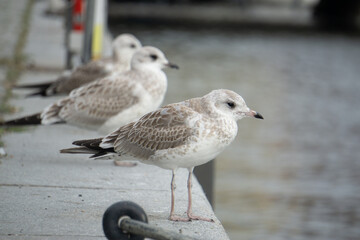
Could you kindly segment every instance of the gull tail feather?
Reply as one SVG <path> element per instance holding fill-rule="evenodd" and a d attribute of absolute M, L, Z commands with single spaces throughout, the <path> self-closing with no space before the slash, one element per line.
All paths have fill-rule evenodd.
<path fill-rule="evenodd" d="M 54 82 L 47 82 L 45 83 L 36 84 L 20 85 L 14 86 L 14 88 L 18 88 L 33 89 L 39 89 L 35 92 L 31 93 L 25 96 L 27 97 L 40 96 L 45 97 L 50 96 L 52 95 L 48 94 L 48 90 L 53 83 Z"/>
<path fill-rule="evenodd" d="M 61 148 L 60 153 L 75 154 L 95 154 L 99 151 L 91 149 L 90 149 L 86 147 L 76 147 L 72 148 L 62 149 Z"/>
<path fill-rule="evenodd" d="M 39 89 L 39 91 L 31 93 L 26 95 L 26 99 L 28 97 L 40 96 L 45 97 L 51 96 L 52 95 L 48 95 L 47 92 L 47 88 L 43 88 Z"/>
<path fill-rule="evenodd" d="M 27 116 L 20 118 L 7 121 L 3 122 L 0 123 L 0 126 L 15 126 L 32 125 L 37 125 L 41 124 L 41 113 L 36 113 L 38 114 L 35 114 Z"/>
<path fill-rule="evenodd" d="M 53 84 L 54 81 L 50 82 L 48 82 L 36 84 L 29 84 L 19 85 L 15 85 L 14 88 L 46 88 L 50 86 L 52 84 Z"/>
<path fill-rule="evenodd" d="M 57 90 L 57 86 L 55 84 L 51 84 L 51 85 L 43 87 L 44 88 L 38 88 L 40 89 L 36 92 L 31 93 L 25 96 L 28 97 L 38 96 L 47 97 L 51 97 L 59 94 L 59 92 Z M 64 94 L 63 92 L 62 94 Z"/>
<path fill-rule="evenodd" d="M 102 148 L 99 146 L 102 142 L 102 138 L 98 138 L 94 139 L 89 139 L 74 141 L 73 144 L 79 146 L 79 147 L 70 148 L 61 150 L 60 153 L 81 154 L 93 154 L 89 157 L 96 160 L 100 159 L 103 160 L 112 159 L 114 156 L 115 152 L 113 147 L 107 148 Z"/>
<path fill-rule="evenodd" d="M 112 159 L 114 154 L 113 152 L 109 152 L 105 150 L 99 150 L 101 151 L 94 149 L 90 149 L 84 146 L 80 146 L 82 147 L 77 147 L 65 149 L 60 150 L 60 153 L 75 154 L 93 154 L 88 158 L 91 158 L 97 160 L 107 160 Z"/>

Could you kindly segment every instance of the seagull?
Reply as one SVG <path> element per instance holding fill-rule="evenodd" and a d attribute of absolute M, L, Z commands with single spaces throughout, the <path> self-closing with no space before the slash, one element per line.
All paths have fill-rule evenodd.
<path fill-rule="evenodd" d="M 0 124 L 1 126 L 20 125 L 35 125 L 39 124 L 46 125 L 58 123 L 65 123 L 101 132 L 106 134 L 118 128 L 120 125 L 124 125 L 159 107 L 163 101 L 167 88 L 167 79 L 166 74 L 161 70 L 167 67 L 174 68 L 178 68 L 178 66 L 169 62 L 161 50 L 150 46 L 146 46 L 137 51 L 134 55 L 131 61 L 131 69 L 123 73 L 115 73 L 107 77 L 92 82 L 82 87 L 73 90 L 68 97 L 63 98 L 48 106 L 40 113 L 4 122 Z"/>
<path fill-rule="evenodd" d="M 164 106 L 143 116 L 139 120 L 126 124 L 115 131 L 102 138 L 83 140 L 72 142 L 79 147 L 60 150 L 61 153 L 93 154 L 89 158 L 100 159 L 111 159 L 122 160 L 132 158 L 146 164 L 150 164 L 172 171 L 171 190 L 171 207 L 169 219 L 175 221 L 187 221 L 196 220 L 213 221 L 210 219 L 194 215 L 192 211 L 191 179 L 194 167 L 205 163 L 213 159 L 227 147 L 233 141 L 237 134 L 237 121 L 245 117 L 251 117 L 263 119 L 262 115 L 248 108 L 242 96 L 230 90 L 220 89 L 213 91 L 202 97 L 190 99 L 185 101 Z M 175 176 L 178 168 L 187 168 L 189 173 L 187 182 L 188 194 L 187 218 L 183 218 L 174 214 L 175 192 Z"/>
<path fill-rule="evenodd" d="M 54 81 L 45 83 L 25 85 L 15 86 L 18 88 L 37 88 L 38 91 L 30 94 L 27 96 L 35 96 L 39 95 L 45 97 L 57 95 L 68 95 L 72 90 L 97 79 L 102 78 L 114 72 L 114 71 L 123 72 L 130 69 L 130 62 L 133 55 L 142 46 L 139 40 L 134 36 L 130 34 L 122 34 L 115 38 L 112 44 L 112 56 L 110 57 L 92 61 L 76 68 L 72 71 L 65 71 Z"/>

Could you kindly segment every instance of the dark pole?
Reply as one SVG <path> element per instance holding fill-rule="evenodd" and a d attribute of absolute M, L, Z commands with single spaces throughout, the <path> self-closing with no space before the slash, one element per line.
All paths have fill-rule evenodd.
<path fill-rule="evenodd" d="M 67 0 L 66 4 L 65 21 L 65 47 L 66 51 L 65 68 L 68 69 L 72 69 L 72 52 L 70 48 L 70 35 L 72 27 L 72 17 L 73 5 L 71 0 Z"/>
<path fill-rule="evenodd" d="M 93 22 L 94 12 L 94 6 L 95 4 L 94 0 L 88 0 L 87 3 L 85 17 L 85 29 L 83 41 L 82 57 L 81 58 L 83 64 L 84 64 L 90 61 L 92 56 L 92 47 L 91 49 L 92 41 Z"/>

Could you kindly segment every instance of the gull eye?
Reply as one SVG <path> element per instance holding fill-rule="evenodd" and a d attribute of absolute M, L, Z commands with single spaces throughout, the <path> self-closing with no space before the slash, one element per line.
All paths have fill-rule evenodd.
<path fill-rule="evenodd" d="M 235 103 L 231 101 L 228 101 L 227 103 L 228 107 L 232 108 L 231 109 L 235 108 Z"/>
<path fill-rule="evenodd" d="M 154 54 L 151 54 L 150 56 L 153 61 L 157 60 L 158 56 Z"/>
<path fill-rule="evenodd" d="M 130 44 L 130 48 L 136 48 L 136 45 L 134 44 Z"/>

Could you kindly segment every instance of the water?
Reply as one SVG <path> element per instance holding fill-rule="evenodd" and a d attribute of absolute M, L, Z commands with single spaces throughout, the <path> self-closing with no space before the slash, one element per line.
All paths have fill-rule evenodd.
<path fill-rule="evenodd" d="M 165 52 L 169 60 L 181 66 L 179 71 L 167 70 L 169 81 L 166 103 L 181 101 L 185 99 L 204 95 L 213 89 L 222 88 L 232 89 L 244 97 L 249 107 L 261 113 L 266 120 L 246 119 L 240 121 L 238 136 L 233 144 L 216 159 L 216 168 L 215 211 L 225 227 L 231 239 L 317 239 L 321 240 L 338 239 L 360 239 L 360 39 L 356 37 L 305 32 L 299 33 L 260 31 L 242 32 L 225 32 L 217 30 L 156 29 L 136 27 L 116 26 L 112 33 L 132 32 L 146 45 L 157 46 Z"/>

